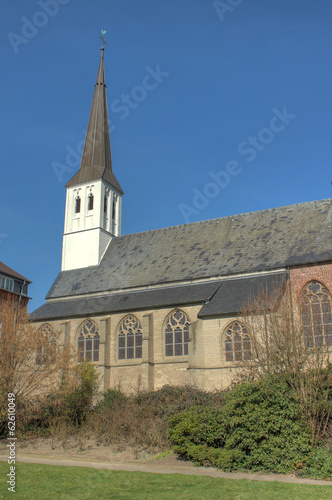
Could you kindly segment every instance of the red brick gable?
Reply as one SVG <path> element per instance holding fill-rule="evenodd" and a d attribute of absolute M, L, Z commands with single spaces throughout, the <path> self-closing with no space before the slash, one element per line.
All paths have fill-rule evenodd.
<path fill-rule="evenodd" d="M 290 270 L 290 279 L 292 292 L 295 299 L 299 302 L 303 288 L 307 283 L 313 280 L 321 282 L 329 291 L 332 297 L 332 261 L 331 263 L 319 264 L 315 264 L 297 267 Z"/>

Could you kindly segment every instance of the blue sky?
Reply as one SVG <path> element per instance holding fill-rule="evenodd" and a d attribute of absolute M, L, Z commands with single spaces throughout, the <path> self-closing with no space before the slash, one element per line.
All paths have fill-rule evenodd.
<path fill-rule="evenodd" d="M 106 29 L 105 64 L 110 118 L 112 125 L 111 144 L 114 171 L 124 190 L 122 228 L 124 234 L 331 197 L 332 157 L 332 0 L 141 0 L 40 0 L 2 0 L 0 21 L 2 76 L 0 82 L 1 108 L 1 155 L 0 260 L 32 280 L 30 311 L 39 307 L 60 269 L 66 183 L 78 169 L 79 153 L 88 119 L 100 55 L 100 30 Z M 151 71 L 158 73 L 157 84 L 144 89 L 145 76 Z"/>

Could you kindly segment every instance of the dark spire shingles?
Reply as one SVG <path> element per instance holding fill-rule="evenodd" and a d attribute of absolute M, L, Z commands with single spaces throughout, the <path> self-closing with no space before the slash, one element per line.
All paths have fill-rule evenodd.
<path fill-rule="evenodd" d="M 84 146 L 81 162 L 80 169 L 65 186 L 70 187 L 83 182 L 88 182 L 102 178 L 104 180 L 113 187 L 121 194 L 124 193 L 113 172 L 112 167 L 109 124 L 107 104 L 106 87 L 104 65 L 104 48 L 102 48 L 100 61 L 95 88 L 90 114 Z"/>

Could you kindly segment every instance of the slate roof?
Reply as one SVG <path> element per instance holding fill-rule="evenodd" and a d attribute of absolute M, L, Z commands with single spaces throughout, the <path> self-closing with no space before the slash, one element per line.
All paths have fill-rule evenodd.
<path fill-rule="evenodd" d="M 220 282 L 212 282 L 198 284 L 164 288 L 155 290 L 141 291 L 83 298 L 63 301 L 48 302 L 42 306 L 33 313 L 35 319 L 52 319 L 70 317 L 81 316 L 83 311 L 86 316 L 104 313 L 127 312 L 152 308 L 169 307 L 201 303 L 212 298 L 215 293 L 220 286 Z"/>
<path fill-rule="evenodd" d="M 286 283 L 288 273 L 284 272 L 264 276 L 244 277 L 221 281 L 220 285 L 211 300 L 207 300 L 201 309 L 198 315 L 199 318 L 204 318 L 224 315 L 237 314 L 250 305 L 254 306 L 255 299 L 260 296 L 267 298 L 266 308 L 271 308 L 280 297 Z"/>
<path fill-rule="evenodd" d="M 259 292 L 278 299 L 285 283 L 287 278 L 287 272 L 269 275 L 245 277 L 226 280 L 157 289 L 146 291 L 140 291 L 125 293 L 118 293 L 110 295 L 88 297 L 69 300 L 60 300 L 48 302 L 35 311 L 32 316 L 34 320 L 42 320 L 61 319 L 73 317 L 80 317 L 84 311 L 85 317 L 101 314 L 122 313 L 165 307 L 181 307 L 191 305 L 203 304 L 197 317 L 201 318 L 240 313 L 246 305 L 251 303 Z M 271 308 L 271 303 L 267 302 L 266 306 Z"/>
<path fill-rule="evenodd" d="M 86 268 L 60 272 L 47 296 L 48 302 L 33 313 L 34 320 L 41 320 L 92 315 L 195 304 L 203 304 L 198 317 L 203 318 L 238 313 L 259 291 L 280 292 L 285 283 L 287 273 L 278 271 L 293 265 L 304 265 L 332 260 L 332 209 L 331 200 L 322 200 L 227 217 L 113 238 L 100 264 Z M 182 285 L 180 281 L 193 281 Z"/>
<path fill-rule="evenodd" d="M 101 294 L 105 292 L 159 285 L 214 278 L 278 269 L 293 265 L 310 264 L 332 260 L 332 211 L 331 200 L 322 200 L 238 215 L 117 237 L 112 239 L 99 266 L 60 272 L 46 298 L 53 299 L 95 293 Z"/>

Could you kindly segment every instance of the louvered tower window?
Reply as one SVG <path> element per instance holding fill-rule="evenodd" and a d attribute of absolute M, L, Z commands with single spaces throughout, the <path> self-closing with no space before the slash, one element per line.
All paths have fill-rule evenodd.
<path fill-rule="evenodd" d="M 94 206 L 94 197 L 92 193 L 89 193 L 88 198 L 88 211 L 92 211 Z"/>
<path fill-rule="evenodd" d="M 81 200 L 79 196 L 78 195 L 75 199 L 75 214 L 76 214 L 80 213 L 81 207 Z"/>

